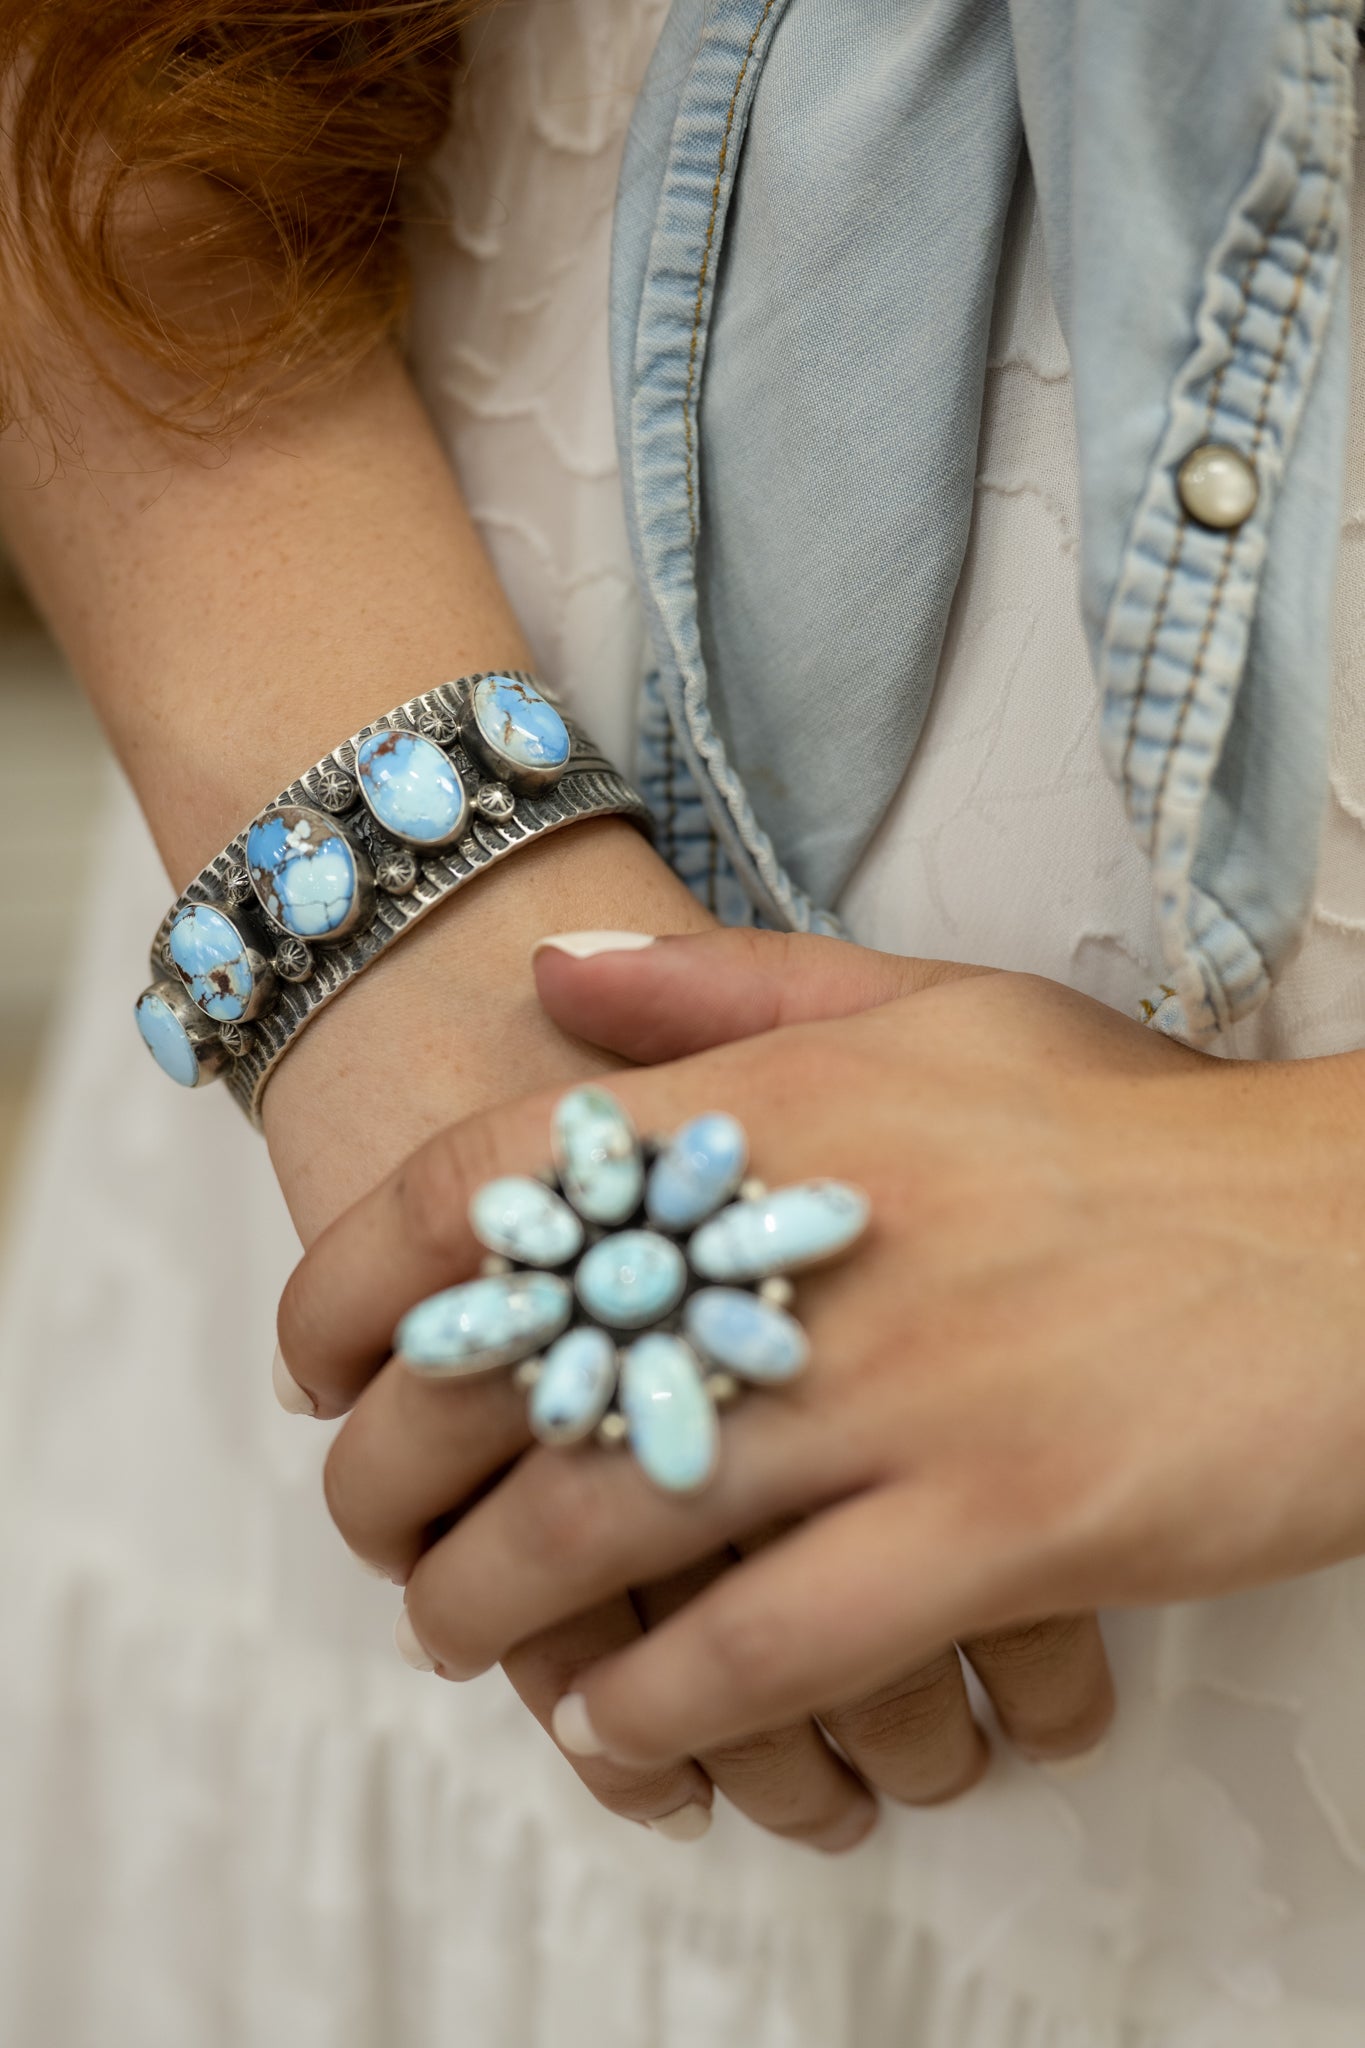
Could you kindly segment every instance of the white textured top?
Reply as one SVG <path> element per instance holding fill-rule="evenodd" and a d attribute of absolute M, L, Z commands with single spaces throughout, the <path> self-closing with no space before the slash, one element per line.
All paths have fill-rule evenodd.
<path fill-rule="evenodd" d="M 1365 1565 L 1219 1603 L 1120 1618 L 1110 1629 L 1122 1708 L 1106 1759 L 1087 1779 L 1060 1782 L 1003 1753 L 968 1800 L 928 1814 L 892 1813 L 867 1849 L 833 1864 L 784 1847 L 723 1812 L 707 1841 L 682 1850 L 599 1813 L 497 1675 L 462 1688 L 418 1678 L 391 1654 L 394 1592 L 358 1574 L 325 1522 L 317 1477 L 328 1431 L 279 1415 L 267 1387 L 274 1300 L 294 1253 L 263 1150 L 225 1099 L 189 1100 L 165 1083 L 119 1017 L 95 1034 L 73 1003 L 55 1052 L 0 1308 L 0 1595 L 10 1652 L 0 1693 L 0 2040 L 64 2048 L 504 2048 L 1357 2048 L 1365 2034 Z M 424 238 L 413 344 L 427 395 L 539 656 L 601 738 L 625 756 L 643 645 L 615 479 L 606 367 L 606 254 L 618 151 L 663 0 L 529 0 L 479 21 L 468 124 L 442 161 L 452 227 Z M 843 905 L 862 938 L 1038 969 L 1130 1008 L 1151 981 L 1147 875 L 1097 757 L 1094 694 L 1076 615 L 1074 490 L 1066 367 L 1025 223 L 995 332 L 973 546 L 930 723 L 903 790 Z M 1360 1035 L 1365 919 L 1365 695 L 1360 688 L 1365 460 L 1353 423 L 1331 808 L 1315 919 L 1299 963 L 1237 1050 L 1315 1051 Z M 125 798 L 109 828 L 80 987 L 129 987 L 166 889 Z"/>

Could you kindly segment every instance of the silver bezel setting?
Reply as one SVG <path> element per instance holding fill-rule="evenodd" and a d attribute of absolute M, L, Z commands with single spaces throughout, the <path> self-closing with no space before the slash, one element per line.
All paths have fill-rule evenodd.
<path fill-rule="evenodd" d="M 217 1077 L 228 1063 L 229 1056 L 219 1037 L 219 1027 L 206 1017 L 189 996 L 178 976 L 162 976 L 155 980 L 138 998 L 139 1003 L 146 996 L 155 996 L 164 1002 L 184 1029 L 194 1055 L 198 1071 L 195 1087 Z"/>
<path fill-rule="evenodd" d="M 247 869 L 261 913 L 272 930 L 284 937 L 297 939 L 311 948 L 336 946 L 373 918 L 375 902 L 375 877 L 369 854 L 353 832 L 347 832 L 338 816 L 309 804 L 278 802 L 261 812 L 248 831 L 280 818 L 292 829 L 304 822 L 345 844 L 354 864 L 355 884 L 348 912 L 341 922 L 325 933 L 309 934 L 292 931 L 282 918 L 270 909 L 264 888 L 248 861 Z"/>
<path fill-rule="evenodd" d="M 543 791 L 555 785 L 567 771 L 573 755 L 573 733 L 568 721 L 551 694 L 535 679 L 519 671 L 488 671 L 470 680 L 460 733 L 465 745 L 493 781 L 507 785 L 515 793 Z M 569 753 L 565 762 L 544 767 L 532 767 L 518 761 L 480 728 L 475 706 L 476 691 L 481 683 L 499 680 L 525 684 L 544 700 L 564 723 L 569 737 Z"/>
<path fill-rule="evenodd" d="M 455 779 L 460 797 L 459 813 L 453 827 L 440 838 L 417 838 L 401 831 L 381 817 L 357 768 L 355 785 L 359 800 L 376 833 L 416 855 L 434 851 L 457 842 L 469 829 L 471 801 L 467 785 L 452 755 L 450 740 L 442 743 L 430 735 L 391 721 L 384 721 L 373 733 L 360 735 L 350 744 L 353 758 L 358 760 L 358 748 L 366 740 L 385 730 L 407 735 L 431 745 L 442 757 Z"/>
<path fill-rule="evenodd" d="M 221 1032 L 230 1025 L 244 1026 L 264 1012 L 275 999 L 276 979 L 272 960 L 262 949 L 256 934 L 231 904 L 224 903 L 181 903 L 169 921 L 167 942 L 168 963 L 190 1000 L 216 1031 Z M 231 1020 L 215 1018 L 194 999 L 185 975 L 170 952 L 170 932 L 179 916 L 198 908 L 212 909 L 232 928 L 240 941 L 252 981 L 252 993 L 240 1017 Z"/>

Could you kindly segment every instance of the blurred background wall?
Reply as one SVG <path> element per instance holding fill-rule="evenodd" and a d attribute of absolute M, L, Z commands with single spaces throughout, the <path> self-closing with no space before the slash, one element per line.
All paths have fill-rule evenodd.
<path fill-rule="evenodd" d="M 0 894 L 0 1231 L 27 1105 L 39 1066 L 46 1028 L 64 971 L 71 920 L 95 851 L 105 755 L 98 727 L 23 592 L 16 575 L 0 553 L 0 869 L 9 884 Z"/>

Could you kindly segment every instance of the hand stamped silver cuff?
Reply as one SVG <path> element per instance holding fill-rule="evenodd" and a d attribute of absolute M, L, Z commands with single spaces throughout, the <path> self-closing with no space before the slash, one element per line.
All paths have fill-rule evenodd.
<path fill-rule="evenodd" d="M 293 782 L 200 872 L 162 920 L 150 949 L 153 981 L 138 999 L 134 1015 L 144 1041 L 164 1073 L 188 1088 L 221 1076 L 256 1125 L 268 1078 L 293 1039 L 318 1011 L 420 918 L 495 862 L 561 826 L 592 817 L 621 814 L 647 829 L 644 801 L 530 675 L 509 671 L 474 675 L 438 685 L 367 725 Z"/>

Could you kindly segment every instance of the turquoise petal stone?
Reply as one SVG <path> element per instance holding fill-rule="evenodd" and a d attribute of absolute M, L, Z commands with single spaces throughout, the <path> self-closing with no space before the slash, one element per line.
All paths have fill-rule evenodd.
<path fill-rule="evenodd" d="M 398 730 L 380 730 L 369 735 L 356 746 L 356 775 L 362 798 L 378 823 L 397 838 L 416 847 L 445 845 L 458 836 L 464 828 L 466 806 L 465 793 L 459 775 L 441 748 L 420 734 Z"/>
<path fill-rule="evenodd" d="M 349 925 L 355 912 L 360 885 L 353 851 L 343 834 L 325 816 L 299 806 L 285 806 L 253 824 L 246 835 L 246 861 L 253 887 L 266 912 L 287 932 L 304 940 L 325 938 Z"/>
<path fill-rule="evenodd" d="M 638 1329 L 663 1317 L 681 1300 L 686 1283 L 686 1263 L 680 1250 L 668 1239 L 648 1230 L 629 1230 L 604 1237 L 587 1251 L 576 1270 L 575 1284 L 579 1299 L 589 1314 L 615 1329 Z"/>
<path fill-rule="evenodd" d="M 860 1190 L 834 1181 L 814 1181 L 778 1190 L 759 1200 L 734 1203 L 701 1227 L 690 1240 L 689 1257 L 699 1276 L 715 1281 L 751 1281 L 800 1269 L 832 1257 L 848 1247 L 865 1229 L 869 1214 L 868 1200 Z"/>
<path fill-rule="evenodd" d="M 399 1324 L 393 1347 L 411 1369 L 435 1377 L 452 1377 L 479 1372 L 518 1361 L 559 1335 L 570 1319 L 574 1297 L 567 1281 L 550 1273 L 520 1272 L 477 1280 L 439 1293 L 418 1304 Z"/>
<path fill-rule="evenodd" d="M 590 1085 L 573 1090 L 558 1101 L 552 1116 L 552 1148 L 566 1195 L 580 1215 L 591 1222 L 611 1226 L 625 1221 L 639 1205 L 643 1186 L 643 1160 L 635 1130 L 623 1107 L 604 1089 Z"/>
<path fill-rule="evenodd" d="M 697 1117 L 681 1128 L 657 1157 L 650 1170 L 645 1203 L 650 1220 L 665 1229 L 680 1232 L 691 1229 L 732 1197 L 742 1181 L 747 1165 L 747 1138 L 737 1119 L 718 1111 Z"/>
<path fill-rule="evenodd" d="M 549 1349 L 529 1401 L 530 1428 L 538 1440 L 552 1445 L 580 1441 L 592 1433 L 608 1407 L 617 1381 L 616 1347 L 603 1331 L 585 1326 L 566 1331 Z"/>
<path fill-rule="evenodd" d="M 704 1357 L 745 1380 L 773 1384 L 795 1377 L 807 1364 L 809 1349 L 805 1332 L 795 1318 L 782 1309 L 743 1289 L 710 1286 L 695 1293 L 687 1302 L 683 1319 L 685 1334 Z"/>
<path fill-rule="evenodd" d="M 477 1191 L 470 1205 L 470 1221 L 478 1239 L 493 1252 L 528 1265 L 557 1267 L 576 1255 L 583 1243 L 583 1225 L 564 1201 L 541 1182 L 526 1176 L 510 1176 L 487 1183 Z"/>
<path fill-rule="evenodd" d="M 706 1484 L 717 1464 L 719 1435 L 716 1411 L 704 1387 L 697 1361 L 689 1346 L 679 1338 L 656 1331 L 634 1341 L 624 1355 L 621 1379 L 621 1406 L 627 1421 L 630 1446 L 651 1481 L 669 1492 L 690 1492 Z"/>
<path fill-rule="evenodd" d="M 545 774 L 566 766 L 570 753 L 570 737 L 564 721 L 553 705 L 530 684 L 511 677 L 493 674 L 484 676 L 473 688 L 472 707 L 477 734 L 486 755 L 515 774 L 516 769 Z"/>
<path fill-rule="evenodd" d="M 135 1007 L 135 1018 L 139 1032 L 157 1064 L 172 1080 L 185 1087 L 195 1087 L 200 1081 L 200 1069 L 193 1043 L 185 1027 L 165 998 L 150 990 L 139 998 Z"/>
<path fill-rule="evenodd" d="M 238 1022 L 246 1015 L 254 992 L 254 980 L 244 941 L 232 923 L 218 908 L 196 903 L 181 910 L 170 925 L 169 940 L 170 954 L 193 1002 L 215 1022 Z"/>

